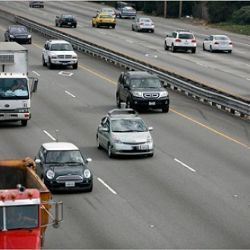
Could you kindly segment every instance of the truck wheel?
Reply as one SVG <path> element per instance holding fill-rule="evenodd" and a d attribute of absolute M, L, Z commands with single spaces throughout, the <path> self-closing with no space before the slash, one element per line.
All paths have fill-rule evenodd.
<path fill-rule="evenodd" d="M 21 125 L 23 126 L 27 126 L 27 124 L 28 120 L 21 120 Z"/>

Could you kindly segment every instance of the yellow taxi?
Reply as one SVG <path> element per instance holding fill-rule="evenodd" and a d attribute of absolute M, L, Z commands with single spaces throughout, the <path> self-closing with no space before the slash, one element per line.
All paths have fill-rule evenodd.
<path fill-rule="evenodd" d="M 97 13 L 97 15 L 92 18 L 92 27 L 98 27 L 96 28 L 103 26 L 114 28 L 115 28 L 116 24 L 116 18 L 108 13 L 107 13 L 101 12 L 103 13 Z"/>

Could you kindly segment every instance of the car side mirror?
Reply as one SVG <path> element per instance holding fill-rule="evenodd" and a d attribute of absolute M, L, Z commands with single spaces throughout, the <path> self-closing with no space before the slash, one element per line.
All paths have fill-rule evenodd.
<path fill-rule="evenodd" d="M 168 33 L 166 36 L 167 37 L 169 37 Z"/>
<path fill-rule="evenodd" d="M 37 90 L 38 82 L 38 78 L 32 77 L 30 77 L 31 82 L 32 80 L 31 87 L 31 93 L 35 93 Z"/>
<path fill-rule="evenodd" d="M 148 131 L 152 131 L 153 129 L 153 127 L 148 127 Z"/>
<path fill-rule="evenodd" d="M 56 18 L 59 18 L 59 16 L 56 16 Z"/>
<path fill-rule="evenodd" d="M 35 159 L 35 163 L 38 164 L 42 163 L 41 162 L 41 160 L 39 159 Z"/>

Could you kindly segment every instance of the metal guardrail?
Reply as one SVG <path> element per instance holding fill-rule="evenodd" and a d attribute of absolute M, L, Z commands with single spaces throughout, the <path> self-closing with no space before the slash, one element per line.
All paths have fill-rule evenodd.
<path fill-rule="evenodd" d="M 250 101 L 245 99 L 242 97 L 238 97 L 207 86 L 198 82 L 177 75 L 164 69 L 160 68 L 127 56 L 118 52 L 113 51 L 95 44 L 83 40 L 63 32 L 51 27 L 49 27 L 26 18 L 14 15 L 15 22 L 26 26 L 31 29 L 40 33 L 49 38 L 66 40 L 71 43 L 74 49 L 99 57 L 107 61 L 121 66 L 131 70 L 141 70 L 150 72 L 157 75 L 168 84 L 171 89 L 176 90 L 194 98 L 202 102 L 207 103 L 218 108 L 229 112 L 235 115 L 248 119 L 250 119 Z M 11 13 L 5 12 L 11 15 Z"/>

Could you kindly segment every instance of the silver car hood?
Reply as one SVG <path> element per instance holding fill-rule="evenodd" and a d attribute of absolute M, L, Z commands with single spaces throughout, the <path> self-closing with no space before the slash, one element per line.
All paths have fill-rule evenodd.
<path fill-rule="evenodd" d="M 112 134 L 112 138 L 118 140 L 123 141 L 121 142 L 132 143 L 142 143 L 147 142 L 147 140 L 152 138 L 149 131 L 145 131 L 147 132 L 131 132 L 123 133 L 125 132 L 120 133 L 114 132 Z"/>

